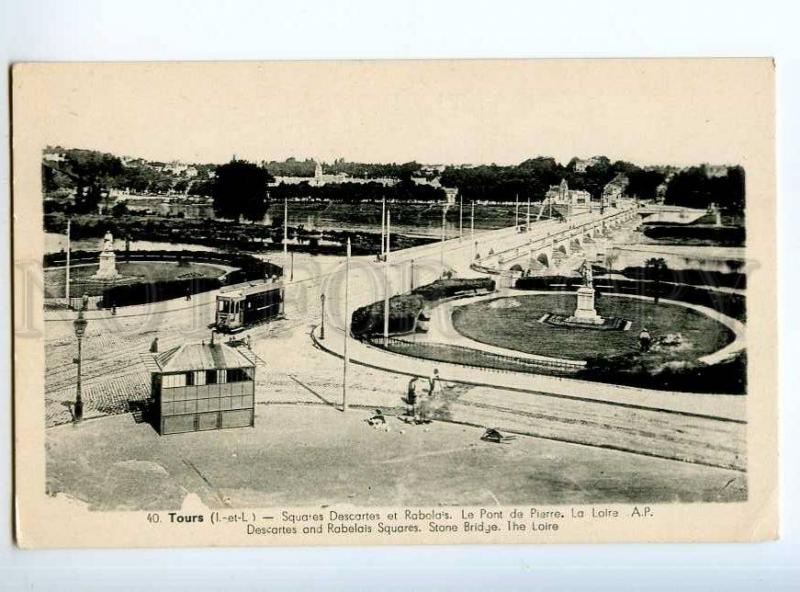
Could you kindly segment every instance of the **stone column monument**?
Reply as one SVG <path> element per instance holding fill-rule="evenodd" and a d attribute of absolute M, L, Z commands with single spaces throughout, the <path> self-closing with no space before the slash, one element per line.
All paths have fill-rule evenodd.
<path fill-rule="evenodd" d="M 98 270 L 92 279 L 103 280 L 112 280 L 121 277 L 116 268 L 116 256 L 113 249 L 113 238 L 111 232 L 105 234 L 103 247 L 99 259 L 99 266 Z"/>

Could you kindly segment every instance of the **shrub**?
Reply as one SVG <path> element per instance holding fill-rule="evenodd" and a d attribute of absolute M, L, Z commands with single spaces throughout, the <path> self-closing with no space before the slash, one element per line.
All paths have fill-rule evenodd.
<path fill-rule="evenodd" d="M 410 332 L 414 330 L 416 321 L 427 302 L 435 302 L 442 299 L 474 292 L 481 290 L 494 290 L 495 284 L 494 280 L 487 278 L 468 278 L 466 279 L 442 279 L 426 285 L 418 287 L 409 294 L 395 296 L 390 299 L 389 331 L 393 334 Z M 382 333 L 384 328 L 384 301 L 379 301 L 355 310 L 352 317 L 351 326 L 351 331 L 353 335 L 360 338 Z"/>
<path fill-rule="evenodd" d="M 745 352 L 739 353 L 731 359 L 714 365 L 706 365 L 698 362 L 673 365 L 660 363 L 655 365 L 648 360 L 646 356 L 635 352 L 617 356 L 599 357 L 587 360 L 587 366 L 577 375 L 580 379 L 662 390 L 689 392 L 710 393 L 744 394 L 746 390 L 746 373 L 747 361 Z"/>

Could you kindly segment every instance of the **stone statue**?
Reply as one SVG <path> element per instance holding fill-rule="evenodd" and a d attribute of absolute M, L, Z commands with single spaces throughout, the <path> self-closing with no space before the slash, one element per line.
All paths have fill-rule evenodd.
<path fill-rule="evenodd" d="M 579 270 L 583 279 L 583 285 L 590 288 L 593 287 L 593 274 L 591 264 L 585 259 Z"/>
<path fill-rule="evenodd" d="M 91 279 L 104 281 L 107 280 L 114 280 L 120 277 L 120 275 L 116 268 L 116 256 L 113 249 L 113 237 L 109 230 L 105 235 L 102 250 L 99 257 L 99 266 L 97 272 L 93 275 Z"/>
<path fill-rule="evenodd" d="M 104 252 L 113 252 L 113 237 L 110 231 L 107 231 L 104 237 L 104 242 L 102 250 Z"/>

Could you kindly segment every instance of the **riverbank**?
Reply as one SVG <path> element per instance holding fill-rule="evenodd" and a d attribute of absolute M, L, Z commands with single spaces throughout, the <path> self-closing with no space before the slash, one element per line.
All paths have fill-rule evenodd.
<path fill-rule="evenodd" d="M 208 220 L 127 215 L 116 217 L 97 215 L 71 216 L 71 237 L 77 241 L 91 239 L 99 240 L 107 231 L 119 239 L 177 244 L 201 245 L 213 249 L 236 251 L 283 251 L 284 228 L 279 226 L 218 220 Z M 345 255 L 347 240 L 351 242 L 353 255 L 367 255 L 379 252 L 381 241 L 380 228 L 367 230 L 310 230 L 302 226 L 288 227 L 288 249 L 293 252 L 333 255 Z M 391 237 L 391 250 L 409 248 L 434 242 L 434 238 L 393 233 Z M 45 232 L 61 237 L 66 228 L 67 218 L 64 214 L 49 214 L 44 217 Z M 60 239 L 51 239 L 51 243 L 60 244 Z"/>

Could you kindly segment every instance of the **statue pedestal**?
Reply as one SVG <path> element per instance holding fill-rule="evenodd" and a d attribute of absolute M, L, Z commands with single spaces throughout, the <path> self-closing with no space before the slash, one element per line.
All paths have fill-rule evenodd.
<path fill-rule="evenodd" d="M 91 277 L 94 279 L 109 280 L 118 278 L 120 275 L 116 269 L 115 260 L 116 258 L 115 253 L 109 251 L 105 251 L 100 254 L 98 271 Z"/>
<path fill-rule="evenodd" d="M 594 300 L 595 293 L 593 288 L 583 286 L 577 290 L 577 305 L 571 320 L 579 323 L 598 324 L 602 324 L 605 320 L 598 315 L 595 309 Z"/>

